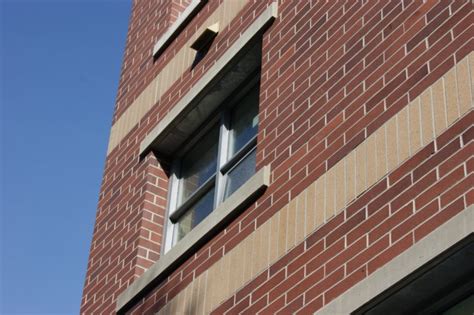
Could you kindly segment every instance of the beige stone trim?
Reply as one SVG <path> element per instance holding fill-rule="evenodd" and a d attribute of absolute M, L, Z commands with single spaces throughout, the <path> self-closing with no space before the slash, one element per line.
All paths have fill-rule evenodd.
<path fill-rule="evenodd" d="M 193 229 L 141 276 L 132 283 L 123 293 L 118 296 L 116 308 L 118 312 L 128 303 L 139 294 L 153 281 L 168 271 L 178 261 L 190 253 L 196 250 L 195 247 L 202 241 L 209 237 L 216 229 L 220 227 L 234 216 L 242 209 L 241 207 L 254 198 L 268 186 L 270 181 L 270 166 L 265 166 L 255 174 L 243 185 L 221 204 L 199 224 Z M 197 283 L 204 283 L 200 277 Z"/>
<path fill-rule="evenodd" d="M 111 152 L 130 131 L 161 98 L 166 91 L 191 67 L 195 53 L 190 47 L 191 45 L 202 32 L 206 28 L 213 24 L 218 23 L 223 30 L 240 11 L 249 0 L 224 0 L 223 2 L 196 31 L 188 41 L 167 64 L 162 70 L 133 102 L 118 119 L 113 125 L 111 129 L 107 154 Z"/>
<path fill-rule="evenodd" d="M 357 194 L 366 190 L 404 162 L 473 108 L 473 87 L 474 53 L 471 53 L 405 108 L 387 122 L 324 175 L 318 179 L 234 248 L 191 283 L 165 306 L 158 314 L 163 315 L 176 307 L 183 309 L 190 309 L 195 298 L 204 298 L 203 312 L 195 314 L 207 314 L 276 261 L 321 225 L 343 210 L 346 205 L 353 201 Z M 438 93 L 441 81 L 445 97 L 441 105 L 432 103 L 432 93 Z M 207 282 L 206 296 L 198 295 L 194 282 Z M 304 235 L 296 234 L 295 227 L 288 222 L 305 222 Z M 447 122 L 439 128 L 435 128 L 435 119 L 439 116 L 446 117 Z M 398 139 L 396 142 L 390 133 L 398 133 Z M 420 100 L 428 95 L 427 102 Z M 339 203 L 336 198 L 342 199 L 344 203 Z M 231 273 L 239 276 L 231 278 Z M 388 162 L 389 155 L 392 160 Z"/>
<path fill-rule="evenodd" d="M 192 0 L 186 8 L 179 16 L 176 20 L 160 38 L 155 45 L 153 49 L 153 56 L 154 56 L 163 49 L 164 46 L 168 44 L 168 43 L 176 34 L 177 30 L 183 27 L 183 25 L 189 18 L 192 15 L 198 10 L 199 6 L 204 0 Z"/>
<path fill-rule="evenodd" d="M 425 264 L 474 232 L 474 206 L 470 206 L 446 222 L 408 249 L 379 269 L 355 285 L 344 293 L 315 313 L 317 315 L 346 315 L 351 313 L 383 292 Z"/>
<path fill-rule="evenodd" d="M 155 139 L 161 136 L 167 131 L 167 128 L 171 126 L 185 110 L 188 106 L 192 105 L 192 101 L 211 83 L 218 74 L 222 72 L 224 68 L 251 39 L 270 21 L 277 17 L 277 3 L 275 1 L 261 14 L 255 20 L 241 35 L 231 47 L 227 50 L 223 56 L 216 61 L 213 65 L 180 100 L 162 119 L 155 128 L 153 128 L 140 144 L 140 155 L 150 148 Z"/>

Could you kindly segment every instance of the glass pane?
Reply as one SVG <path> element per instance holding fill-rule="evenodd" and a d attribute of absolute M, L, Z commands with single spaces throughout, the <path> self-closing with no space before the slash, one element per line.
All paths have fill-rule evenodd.
<path fill-rule="evenodd" d="M 231 120 L 230 125 L 231 133 L 229 149 L 229 156 L 231 157 L 251 139 L 257 134 L 258 122 L 258 88 L 254 88 L 231 110 Z"/>
<path fill-rule="evenodd" d="M 181 204 L 216 172 L 219 130 L 216 125 L 183 156 L 181 164 L 181 177 L 178 204 Z"/>
<path fill-rule="evenodd" d="M 470 314 L 474 314 L 474 294 L 473 294 L 450 308 L 442 313 L 442 315 L 455 315 Z"/>
<path fill-rule="evenodd" d="M 234 168 L 229 172 L 226 183 L 225 197 L 228 197 L 250 178 L 255 172 L 256 162 L 256 151 L 254 148 L 251 153 L 248 155 Z"/>
<path fill-rule="evenodd" d="M 175 236 L 175 243 L 180 240 L 190 231 L 206 217 L 211 213 L 213 209 L 214 195 L 214 188 L 213 188 L 199 199 L 194 205 L 189 208 L 185 214 L 181 216 L 176 224 L 177 230 Z"/>

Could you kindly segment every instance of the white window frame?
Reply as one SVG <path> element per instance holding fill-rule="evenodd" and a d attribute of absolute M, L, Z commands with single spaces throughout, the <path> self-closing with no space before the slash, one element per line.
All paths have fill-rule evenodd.
<path fill-rule="evenodd" d="M 225 196 L 229 173 L 236 167 L 242 163 L 246 158 L 256 150 L 258 132 L 231 156 L 229 153 L 229 145 L 231 138 L 231 130 L 230 126 L 231 116 L 231 111 L 250 93 L 256 88 L 259 92 L 260 72 L 258 72 L 244 86 L 230 96 L 228 101 L 219 108 L 218 113 L 205 122 L 199 132 L 187 142 L 176 156 L 172 163 L 168 198 L 166 227 L 164 253 L 168 251 L 177 243 L 176 239 L 177 227 L 175 222 L 182 216 L 203 196 L 211 189 L 215 188 L 213 206 L 213 211 L 227 198 L 232 194 Z M 218 124 L 219 132 L 218 142 L 217 163 L 216 172 L 199 187 L 182 204 L 178 206 L 179 192 L 179 186 L 183 180 L 179 178 L 181 167 L 181 158 L 185 154 L 211 130 Z M 257 107 L 259 102 L 257 95 Z"/>

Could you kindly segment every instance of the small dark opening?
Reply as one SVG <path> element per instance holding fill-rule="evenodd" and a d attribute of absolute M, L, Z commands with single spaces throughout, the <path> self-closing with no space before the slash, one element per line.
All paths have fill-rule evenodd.
<path fill-rule="evenodd" d="M 194 69 L 195 67 L 207 54 L 214 41 L 215 38 L 213 38 L 208 42 L 199 50 L 197 52 L 193 61 L 192 66 L 191 64 L 191 69 Z"/>

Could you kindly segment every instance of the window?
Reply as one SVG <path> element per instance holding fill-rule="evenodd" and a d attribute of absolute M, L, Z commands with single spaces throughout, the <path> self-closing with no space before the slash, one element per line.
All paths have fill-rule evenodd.
<path fill-rule="evenodd" d="M 205 122 L 177 154 L 173 162 L 170 186 L 169 211 L 169 219 L 166 237 L 166 250 L 168 250 L 203 220 L 221 203 L 230 196 L 256 172 L 256 145 L 257 141 L 259 84 L 257 76 L 243 87 L 239 88 L 219 107 L 218 112 Z"/>
<path fill-rule="evenodd" d="M 141 159 L 152 153 L 162 165 L 164 171 L 171 176 L 167 210 L 170 214 L 166 220 L 167 229 L 164 238 L 164 255 L 117 297 L 117 312 L 121 314 L 127 312 L 136 301 L 147 294 L 154 285 L 169 275 L 181 263 L 190 256 L 265 192 L 270 183 L 271 171 L 270 165 L 259 165 L 259 169 L 245 181 L 248 175 L 255 170 L 255 136 L 258 126 L 257 114 L 245 116 L 248 112 L 242 108 L 248 103 L 243 102 L 247 96 L 255 105 L 247 105 L 257 113 L 259 81 L 262 57 L 262 35 L 268 28 L 278 15 L 278 2 L 272 2 L 252 23 L 210 68 L 197 81 L 147 135 L 140 144 L 139 154 Z M 192 182 L 196 186 L 187 198 L 183 191 L 184 200 L 178 201 L 178 189 L 186 170 L 181 171 L 185 156 L 191 157 L 193 153 L 202 163 L 194 163 L 189 166 L 200 170 L 198 180 L 187 182 L 185 188 L 191 187 Z M 219 137 L 213 140 L 217 145 L 217 159 L 214 154 L 207 159 L 200 155 L 197 143 L 205 144 L 207 133 L 212 140 L 212 129 L 215 125 L 219 126 Z M 175 246 L 171 248 L 178 221 L 182 222 L 183 234 L 185 225 L 192 226 L 194 221 L 195 227 Z M 206 210 L 204 206 L 212 200 L 212 210 Z M 214 170 L 209 166 L 210 174 L 206 173 L 206 163 L 215 166 Z M 207 213 L 208 217 L 204 219 L 198 218 L 196 214 Z M 215 196 L 222 196 L 222 203 L 214 202 Z M 238 172 L 239 168 L 248 172 Z M 208 179 L 215 175 L 214 179 Z"/>

